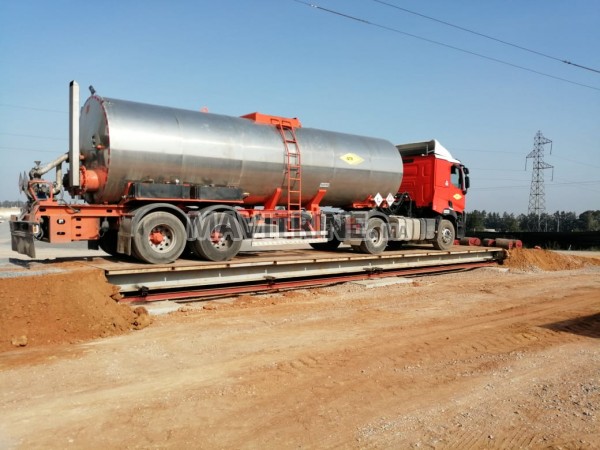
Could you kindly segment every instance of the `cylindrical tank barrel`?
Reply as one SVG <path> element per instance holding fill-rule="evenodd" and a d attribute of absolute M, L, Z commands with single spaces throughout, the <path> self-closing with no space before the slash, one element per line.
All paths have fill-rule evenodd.
<path fill-rule="evenodd" d="M 184 110 L 93 96 L 82 107 L 80 122 L 80 145 L 84 169 L 93 170 L 98 179 L 99 187 L 88 199 L 92 203 L 118 203 L 129 182 L 184 183 L 206 186 L 236 187 L 248 194 L 245 203 L 249 205 L 259 205 L 271 196 L 277 188 L 285 186 L 286 156 L 284 140 L 276 126 L 260 124 L 248 119 Z M 307 128 L 296 128 L 296 137 L 301 156 L 302 202 L 309 201 L 321 188 L 328 190 L 320 206 L 346 207 L 378 193 L 384 197 L 397 192 L 402 180 L 402 159 L 395 146 L 386 140 Z M 287 200 L 283 194 L 281 204 Z"/>

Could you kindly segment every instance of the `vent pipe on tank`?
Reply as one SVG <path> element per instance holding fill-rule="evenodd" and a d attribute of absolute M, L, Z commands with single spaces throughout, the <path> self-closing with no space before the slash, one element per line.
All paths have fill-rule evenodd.
<path fill-rule="evenodd" d="M 69 178 L 69 188 L 80 187 L 80 158 L 79 135 L 79 116 L 80 112 L 79 99 L 79 84 L 75 81 L 70 81 L 69 98 L 69 161 L 70 165 Z"/>

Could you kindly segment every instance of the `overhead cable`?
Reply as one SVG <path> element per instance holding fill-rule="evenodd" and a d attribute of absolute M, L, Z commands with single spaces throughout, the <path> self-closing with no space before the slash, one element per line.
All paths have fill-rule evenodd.
<path fill-rule="evenodd" d="M 500 186 L 476 187 L 471 189 L 478 192 L 488 190 L 516 189 L 525 189 L 530 187 L 530 185 L 504 185 Z M 568 182 L 553 182 L 545 186 L 547 187 L 561 186 L 572 185 L 591 185 L 600 184 L 600 180 L 589 180 L 591 181 Z"/>
<path fill-rule="evenodd" d="M 526 71 L 554 79 L 594 90 L 600 91 L 599 87 L 592 86 L 570 80 L 549 74 L 533 69 L 522 66 L 506 61 L 461 48 L 448 44 L 406 32 L 399 29 L 376 23 L 354 16 L 306 2 L 302 0 L 291 0 L 296 2 L 316 9 L 325 12 L 378 28 L 407 36 L 430 43 L 448 48 L 485 59 Z"/>
<path fill-rule="evenodd" d="M 30 148 L 26 148 L 9 146 L 0 146 L 0 150 L 7 150 L 16 151 L 14 150 L 29 152 L 53 153 L 57 153 L 57 151 L 55 150 L 47 150 Z"/>
<path fill-rule="evenodd" d="M 476 35 L 525 51 L 563 63 L 594 72 L 600 73 L 600 70 L 581 65 L 565 59 L 560 58 L 535 50 L 519 45 L 491 36 L 457 25 L 417 12 L 396 5 L 382 0 L 372 0 L 375 2 L 411 14 L 430 20 Z"/>
<path fill-rule="evenodd" d="M 32 107 L 19 105 L 0 103 L 0 107 L 4 107 L 15 108 L 32 110 L 36 111 L 49 112 L 57 113 L 66 114 L 69 113 L 66 111 L 51 109 Z"/>
<path fill-rule="evenodd" d="M 21 137 L 32 138 L 48 140 L 55 140 L 64 141 L 69 140 L 66 138 L 52 137 L 36 135 L 24 134 L 12 133 L 4 132 L 0 132 L 0 135 L 5 135 L 10 136 Z"/>

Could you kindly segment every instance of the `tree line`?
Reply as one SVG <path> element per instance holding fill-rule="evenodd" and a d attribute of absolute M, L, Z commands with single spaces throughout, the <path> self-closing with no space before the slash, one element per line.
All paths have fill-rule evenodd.
<path fill-rule="evenodd" d="M 521 214 L 517 215 L 505 212 L 501 214 L 499 213 L 475 210 L 467 214 L 467 231 L 477 231 L 492 230 L 500 232 L 526 232 L 530 231 L 553 232 L 577 232 L 600 231 L 600 210 L 589 210 L 582 213 L 578 216 L 573 212 L 557 211 L 552 214 L 544 213 L 539 216 L 536 214 Z"/>
<path fill-rule="evenodd" d="M 5 208 L 9 208 L 20 207 L 18 208 L 25 206 L 26 202 L 18 200 L 14 201 L 5 200 L 0 203 L 0 207 Z"/>

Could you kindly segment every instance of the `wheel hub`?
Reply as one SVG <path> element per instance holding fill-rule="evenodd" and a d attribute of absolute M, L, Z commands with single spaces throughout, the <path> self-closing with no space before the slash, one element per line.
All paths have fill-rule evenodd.
<path fill-rule="evenodd" d="M 163 242 L 164 238 L 164 236 L 158 231 L 154 231 L 150 233 L 150 237 L 149 239 L 152 244 L 157 245 L 161 244 Z"/>
<path fill-rule="evenodd" d="M 229 248 L 231 245 L 231 234 L 228 230 L 218 229 L 214 229 L 211 234 L 211 241 L 213 245 L 216 249 L 223 250 Z"/>
<path fill-rule="evenodd" d="M 442 233 L 442 238 L 445 243 L 449 243 L 452 237 L 452 233 L 448 229 L 444 229 Z"/>
<path fill-rule="evenodd" d="M 157 226 L 151 230 L 148 236 L 148 240 L 151 249 L 157 252 L 165 252 L 170 248 L 173 243 L 174 239 L 174 232 L 169 227 L 165 226 Z"/>

